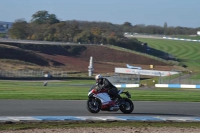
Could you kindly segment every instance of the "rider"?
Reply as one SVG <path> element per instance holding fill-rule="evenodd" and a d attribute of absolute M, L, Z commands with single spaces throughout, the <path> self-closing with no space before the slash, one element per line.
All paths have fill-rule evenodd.
<path fill-rule="evenodd" d="M 117 98 L 118 98 L 119 103 L 120 102 L 122 98 L 118 93 L 118 89 L 111 83 L 110 82 L 107 78 L 104 78 L 99 74 L 95 76 L 95 78 L 98 88 L 98 90 L 105 89 L 107 90 L 109 95 L 112 97 L 113 96 Z"/>

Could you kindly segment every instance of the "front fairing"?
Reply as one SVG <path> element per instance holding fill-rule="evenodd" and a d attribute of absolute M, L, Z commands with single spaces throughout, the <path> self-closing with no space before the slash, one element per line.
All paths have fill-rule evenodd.
<path fill-rule="evenodd" d="M 89 97 L 93 94 L 91 89 L 88 93 L 88 97 Z"/>
<path fill-rule="evenodd" d="M 97 86 L 97 84 L 93 86 L 89 89 L 88 96 L 89 97 L 93 96 L 93 95 L 95 91 L 94 90 Z"/>
<path fill-rule="evenodd" d="M 89 92 L 93 89 L 97 87 L 97 83 L 96 85 L 93 85 L 89 90 Z"/>

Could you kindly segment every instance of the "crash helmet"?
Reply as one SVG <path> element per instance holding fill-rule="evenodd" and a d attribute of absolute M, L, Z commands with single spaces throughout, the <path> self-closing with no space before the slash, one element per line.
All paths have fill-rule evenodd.
<path fill-rule="evenodd" d="M 104 78 L 100 75 L 102 74 L 99 74 L 95 76 L 95 80 L 98 80 Z"/>

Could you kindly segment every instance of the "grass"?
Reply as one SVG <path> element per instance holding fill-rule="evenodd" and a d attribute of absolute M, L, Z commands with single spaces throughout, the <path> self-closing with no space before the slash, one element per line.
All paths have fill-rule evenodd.
<path fill-rule="evenodd" d="M 180 41 L 172 40 L 156 39 L 138 38 L 138 40 L 144 42 L 148 43 L 149 46 L 155 49 L 156 49 L 169 53 L 173 55 L 178 59 L 179 59 L 181 63 L 187 65 L 188 67 L 189 68 L 194 71 L 199 71 L 200 63 L 200 43 L 198 42 L 194 42 Z"/>
<path fill-rule="evenodd" d="M 71 80 L 73 81 L 57 82 L 49 81 L 47 86 L 43 86 L 43 82 L 13 82 L 1 81 L 0 84 L 0 99 L 45 99 L 57 99 L 61 100 L 63 99 L 70 100 L 74 99 L 78 100 L 85 99 L 86 97 L 87 91 L 88 93 L 89 88 L 81 86 L 83 84 L 94 84 L 94 81 L 87 81 Z M 74 86 L 72 85 L 76 84 L 79 86 Z"/>
<path fill-rule="evenodd" d="M 197 75 L 192 76 L 192 79 L 200 79 L 200 74 L 195 74 Z"/>
<path fill-rule="evenodd" d="M 6 34 L 4 33 L 0 33 L 0 38 L 2 38 L 6 36 Z"/>
<path fill-rule="evenodd" d="M 200 123 L 198 122 L 192 122 L 194 123 L 188 122 L 147 122 L 143 122 L 121 121 L 74 121 L 68 122 L 64 121 L 66 122 L 24 122 L 10 123 L 4 124 L 6 123 L 0 123 L 0 130 L 11 130 L 13 131 L 31 129 L 47 129 L 45 128 L 54 129 L 62 129 L 71 128 L 86 127 L 101 128 L 99 127 L 109 128 L 114 127 L 118 128 L 123 127 L 133 127 L 137 128 L 152 127 L 168 127 L 187 128 L 200 128 Z"/>
<path fill-rule="evenodd" d="M 76 80 L 69 80 L 71 81 L 67 81 L 57 82 L 49 81 L 48 85 L 47 86 L 43 86 L 43 82 L 21 82 L 0 81 L 0 99 L 27 99 L 34 100 L 32 99 L 43 100 L 87 100 L 87 95 L 88 91 L 94 83 L 94 80 L 86 80 L 82 81 Z M 161 88 L 157 88 L 147 87 L 144 91 L 140 88 L 125 88 L 127 89 L 125 90 L 130 92 L 132 96 L 131 100 L 138 101 L 171 101 L 192 102 L 200 102 L 200 93 L 199 89 L 177 89 Z M 74 85 L 77 84 L 76 86 Z"/>
<path fill-rule="evenodd" d="M 0 99 L 32 99 L 30 100 L 36 99 L 45 100 L 43 99 L 62 100 L 62 99 L 69 100 L 73 99 L 80 100 L 86 100 L 88 91 L 93 84 L 94 84 L 94 80 L 65 80 L 57 82 L 49 81 L 47 86 L 43 86 L 43 81 L 32 82 L 30 81 L 0 81 Z M 114 127 L 125 127 L 123 126 L 130 127 L 167 127 L 196 128 L 200 128 L 200 122 L 183 122 L 185 123 L 179 122 L 147 122 L 115 121 L 61 121 L 57 122 L 49 121 L 44 121 L 40 122 L 15 122 L 17 123 L 9 122 L 0 122 L 0 131 L 9 130 L 16 131 L 30 129 L 55 129 L 61 128 L 90 127 L 102 127 L 107 128 Z M 131 88 L 127 89 L 130 92 L 132 96 L 131 100 L 148 101 L 172 101 L 195 102 L 200 102 L 200 91 L 196 89 L 190 90 L 192 89 L 180 89 L 156 88 L 158 89 L 151 88 L 144 90 L 139 89 L 141 88 Z M 76 84 L 78 86 L 73 86 Z"/>

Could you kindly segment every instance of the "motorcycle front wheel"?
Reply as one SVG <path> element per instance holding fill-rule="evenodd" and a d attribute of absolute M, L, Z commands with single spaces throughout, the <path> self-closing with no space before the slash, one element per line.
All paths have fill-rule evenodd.
<path fill-rule="evenodd" d="M 101 101 L 99 99 L 95 99 L 93 96 L 91 99 L 90 97 L 87 101 L 87 105 L 86 105 L 89 112 L 94 113 L 98 113 L 101 109 Z"/>
<path fill-rule="evenodd" d="M 123 104 L 120 105 L 120 110 L 125 114 L 129 114 L 134 110 L 134 106 L 133 102 L 129 99 L 127 98 L 123 98 Z"/>

